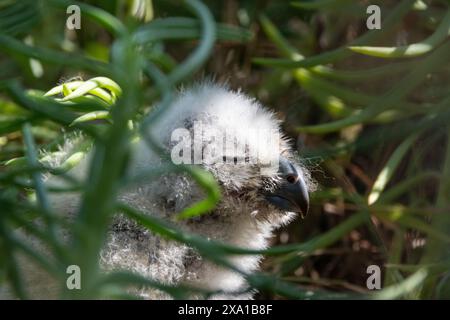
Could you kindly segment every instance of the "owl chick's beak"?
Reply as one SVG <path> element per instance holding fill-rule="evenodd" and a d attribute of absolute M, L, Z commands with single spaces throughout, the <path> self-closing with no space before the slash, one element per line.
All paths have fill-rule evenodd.
<path fill-rule="evenodd" d="M 280 157 L 279 170 L 278 174 L 281 176 L 282 182 L 278 188 L 270 193 L 266 194 L 266 199 L 272 204 L 278 208 L 287 211 L 300 213 L 303 218 L 307 213 L 309 209 L 309 199 L 308 190 L 302 172 L 295 168 L 291 162 L 284 157 Z"/>

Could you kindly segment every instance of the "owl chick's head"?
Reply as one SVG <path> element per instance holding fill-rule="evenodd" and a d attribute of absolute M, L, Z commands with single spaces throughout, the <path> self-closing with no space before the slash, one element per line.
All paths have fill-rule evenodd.
<path fill-rule="evenodd" d="M 293 216 L 295 212 L 305 216 L 309 207 L 309 176 L 305 168 L 299 165 L 286 137 L 282 135 L 279 122 L 274 115 L 255 100 L 239 92 L 233 91 L 224 86 L 210 83 L 202 83 L 182 92 L 171 106 L 167 116 L 154 127 L 153 132 L 159 134 L 163 144 L 168 147 L 172 160 L 176 165 L 181 163 L 199 165 L 213 174 L 223 189 L 223 200 L 220 206 L 244 208 L 257 218 L 266 219 L 272 217 Z"/>

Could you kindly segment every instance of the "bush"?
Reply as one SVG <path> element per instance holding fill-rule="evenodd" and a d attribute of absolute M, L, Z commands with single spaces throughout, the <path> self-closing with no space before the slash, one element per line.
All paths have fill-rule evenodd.
<path fill-rule="evenodd" d="M 154 232 L 196 248 L 201 254 L 219 264 L 225 264 L 225 255 L 256 253 L 185 234 L 171 225 L 116 202 L 116 196 L 121 183 L 121 170 L 128 156 L 128 142 L 138 124 L 142 127 L 150 126 L 160 117 L 148 107 L 157 101 L 168 104 L 176 87 L 208 73 L 251 92 L 285 119 L 285 130 L 293 137 L 322 188 L 313 195 L 311 216 L 289 226 L 274 239 L 275 246 L 262 252 L 267 256 L 261 273 L 247 276 L 248 282 L 265 298 L 449 298 L 449 265 L 450 219 L 448 215 L 450 192 L 449 96 L 450 12 L 447 1 L 379 1 L 383 18 L 381 30 L 366 30 L 366 7 L 363 2 L 334 0 L 286 3 L 277 1 L 232 1 L 212 3 L 207 6 L 198 0 L 185 0 L 182 6 L 172 1 L 91 1 L 80 3 L 65 0 L 19 1 L 0 2 L 0 218 L 0 283 L 9 282 L 18 298 L 27 298 L 17 254 L 25 254 L 65 284 L 66 275 L 62 267 L 76 262 L 87 276 L 85 288 L 71 298 L 126 297 L 124 289 L 130 285 L 154 286 L 181 298 L 193 288 L 166 286 L 131 274 L 115 273 L 106 276 L 99 273 L 98 257 L 111 216 L 118 210 Z M 49 168 L 41 158 L 40 148 L 51 155 L 62 142 L 62 130 L 67 134 L 81 131 L 93 141 L 97 148 L 90 167 L 101 168 L 85 189 L 80 181 L 73 181 L 70 190 L 47 190 L 42 180 Z M 82 193 L 83 203 L 75 222 L 68 224 L 58 219 L 48 202 L 48 193 L 74 191 Z M 201 171 L 184 168 L 205 190 L 208 198 L 188 210 L 190 215 L 202 214 L 209 210 L 219 199 L 216 183 Z M 19 226 L 50 247 L 55 259 L 50 261 L 13 233 Z M 383 289 L 374 293 L 365 288 L 369 264 L 382 266 Z M 65 28 L 66 7 L 78 4 L 82 12 L 82 29 L 75 32 Z M 88 146 L 82 144 L 57 171 L 63 178 Z M 57 234 L 64 229 L 73 230 L 74 238 L 70 244 L 60 244 Z M 43 228 L 32 222 L 43 218 Z M 56 93 L 66 98 L 55 100 Z"/>

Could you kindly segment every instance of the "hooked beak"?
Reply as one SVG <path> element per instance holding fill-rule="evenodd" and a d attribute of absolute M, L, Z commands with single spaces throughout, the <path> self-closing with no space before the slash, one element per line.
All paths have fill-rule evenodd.
<path fill-rule="evenodd" d="M 278 208 L 287 211 L 300 213 L 303 219 L 307 214 L 309 207 L 309 199 L 308 190 L 305 182 L 302 173 L 297 170 L 290 161 L 283 157 L 280 157 L 279 169 L 278 173 L 282 179 L 282 183 L 280 184 L 279 188 L 270 193 L 266 194 L 266 199 L 272 204 Z"/>

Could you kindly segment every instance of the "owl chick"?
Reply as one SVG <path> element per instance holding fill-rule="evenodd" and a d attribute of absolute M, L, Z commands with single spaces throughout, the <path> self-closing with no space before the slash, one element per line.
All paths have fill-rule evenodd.
<path fill-rule="evenodd" d="M 280 123 L 273 114 L 256 101 L 240 92 L 235 92 L 222 85 L 206 82 L 181 91 L 161 118 L 149 129 L 157 142 L 162 146 L 175 164 L 190 164 L 202 167 L 213 175 L 221 188 L 222 198 L 213 211 L 191 219 L 177 220 L 177 227 L 186 232 L 194 233 L 209 239 L 244 248 L 260 250 L 267 248 L 274 230 L 292 221 L 297 214 L 307 215 L 309 204 L 308 193 L 312 190 L 313 184 L 306 169 L 300 165 L 286 137 L 281 134 Z M 116 215 L 108 231 L 108 239 L 100 255 L 100 265 L 105 272 L 116 270 L 127 270 L 168 285 L 184 284 L 208 290 L 221 292 L 211 298 L 252 299 L 253 293 L 242 275 L 226 268 L 219 266 L 204 258 L 187 245 L 162 238 L 121 215 Z M 205 197 L 204 192 L 189 175 L 182 173 L 172 173 L 143 181 L 121 190 L 119 199 L 147 214 L 172 221 L 176 214 Z M 150 149 L 143 139 L 132 145 L 131 159 L 127 174 L 131 177 L 137 176 L 144 170 L 161 166 L 167 160 Z M 80 197 L 76 194 L 55 194 L 50 197 L 53 209 L 61 214 L 72 217 L 77 211 Z M 229 263 L 247 274 L 256 271 L 262 257 L 258 255 L 234 255 L 225 258 Z M 147 299 L 161 299 L 170 298 L 167 294 L 155 289 L 144 288 L 135 293 Z M 86 176 L 89 156 L 71 172 L 78 177 Z M 48 289 L 37 289 L 32 291 L 39 298 L 43 298 Z M 57 177 L 49 177 L 47 184 L 62 184 Z M 48 282 L 32 280 L 37 287 L 44 286 Z M 70 149 L 71 142 L 62 149 Z"/>

